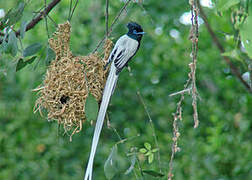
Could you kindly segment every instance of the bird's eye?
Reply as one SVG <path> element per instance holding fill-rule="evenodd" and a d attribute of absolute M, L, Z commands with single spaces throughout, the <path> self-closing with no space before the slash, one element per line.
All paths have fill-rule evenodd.
<path fill-rule="evenodd" d="M 137 31 L 135 30 L 133 30 L 133 34 L 137 34 Z"/>

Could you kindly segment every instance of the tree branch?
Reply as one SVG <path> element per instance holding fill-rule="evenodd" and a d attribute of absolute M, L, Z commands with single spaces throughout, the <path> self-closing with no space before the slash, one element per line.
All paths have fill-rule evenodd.
<path fill-rule="evenodd" d="M 224 53 L 225 51 L 225 49 L 220 42 L 216 35 L 212 29 L 204 12 L 201 6 L 199 4 L 200 14 L 201 16 L 204 21 L 206 27 L 209 33 L 212 38 L 214 43 L 217 47 L 219 49 L 220 53 Z M 243 79 L 241 74 L 238 69 L 227 56 L 222 56 L 225 61 L 229 66 L 233 75 L 235 75 L 246 88 L 251 94 L 252 92 L 252 90 L 247 82 Z"/>
<path fill-rule="evenodd" d="M 26 29 L 25 31 L 29 31 L 31 29 L 37 24 L 48 14 L 49 14 L 49 12 L 62 0 L 54 0 L 49 4 L 48 5 L 48 6 L 34 18 L 27 24 Z M 16 32 L 16 36 L 19 36 L 20 34 L 20 29 Z M 2 33 L 0 34 L 1 36 L 3 35 L 4 37 L 4 33 Z M 2 43 L 0 40 L 0 44 Z"/>
<path fill-rule="evenodd" d="M 27 26 L 26 27 L 26 31 L 28 31 L 34 27 L 38 22 L 42 20 L 45 15 L 49 14 L 49 12 L 62 0 L 54 0 L 43 10 L 45 11 L 40 12 L 38 16 L 37 16 L 29 22 Z M 20 35 L 20 31 L 19 29 L 16 33 L 16 36 L 19 36 Z"/>

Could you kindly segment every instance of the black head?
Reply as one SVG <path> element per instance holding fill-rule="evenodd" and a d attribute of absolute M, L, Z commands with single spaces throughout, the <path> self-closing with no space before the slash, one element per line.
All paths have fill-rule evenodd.
<path fill-rule="evenodd" d="M 131 22 L 127 24 L 127 26 L 129 30 L 127 34 L 128 36 L 140 42 L 142 37 L 144 33 L 142 27 L 140 25 L 135 22 Z"/>

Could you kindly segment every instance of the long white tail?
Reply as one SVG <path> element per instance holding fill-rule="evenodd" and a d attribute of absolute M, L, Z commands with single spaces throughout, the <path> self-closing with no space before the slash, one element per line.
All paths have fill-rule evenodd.
<path fill-rule="evenodd" d="M 105 88 L 103 92 L 103 95 L 101 104 L 98 115 L 95 128 L 92 144 L 89 160 L 85 175 L 84 180 L 92 180 L 92 176 L 93 164 L 96 151 L 100 135 L 104 120 L 107 109 L 110 99 L 111 96 L 116 85 L 118 77 L 118 75 L 116 75 L 116 68 L 113 61 L 113 63 L 111 65 L 110 72 L 106 82 Z"/>

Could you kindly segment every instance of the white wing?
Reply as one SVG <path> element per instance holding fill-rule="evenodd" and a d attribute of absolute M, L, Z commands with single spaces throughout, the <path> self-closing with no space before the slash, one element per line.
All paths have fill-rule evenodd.
<path fill-rule="evenodd" d="M 134 55 L 138 49 L 139 45 L 138 41 L 135 40 L 131 38 L 127 35 L 125 35 L 118 39 L 118 40 L 116 43 L 114 48 L 109 58 L 109 62 L 113 61 L 113 62 L 117 69 L 117 74 L 119 73 L 128 62 Z"/>
<path fill-rule="evenodd" d="M 119 45 L 117 46 L 121 47 L 120 51 L 119 51 L 117 56 L 116 57 L 114 61 L 114 63 L 117 69 L 117 74 L 121 71 L 128 62 L 135 54 L 138 49 L 139 45 L 138 41 L 135 40 L 131 38 L 127 35 L 123 35 L 125 36 L 122 36 L 122 40 L 121 40 Z"/>

